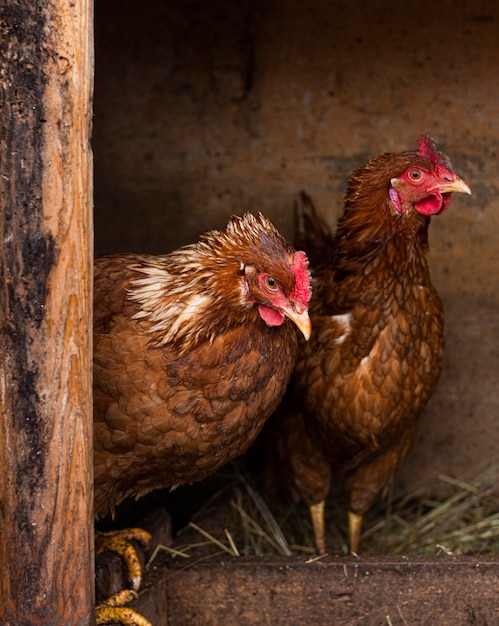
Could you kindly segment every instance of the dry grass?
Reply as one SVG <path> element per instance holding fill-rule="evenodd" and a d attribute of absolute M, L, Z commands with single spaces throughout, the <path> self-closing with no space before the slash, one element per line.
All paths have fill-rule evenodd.
<path fill-rule="evenodd" d="M 499 552 L 499 499 L 496 495 L 499 477 L 499 463 L 494 465 L 468 482 L 439 475 L 438 480 L 450 486 L 451 495 L 441 501 L 421 500 L 408 496 L 393 503 L 387 510 L 385 517 L 364 531 L 363 542 L 373 553 L 404 554 L 433 554 L 437 553 L 482 555 Z"/>
<path fill-rule="evenodd" d="M 361 546 L 363 556 L 387 554 L 398 555 L 451 554 L 483 555 L 499 552 L 499 498 L 496 494 L 499 481 L 499 464 L 497 460 L 471 480 L 457 480 L 447 476 L 439 476 L 438 480 L 446 489 L 448 496 L 440 501 L 420 499 L 414 494 L 397 495 L 366 516 Z M 221 550 L 233 556 L 268 555 L 314 554 L 312 529 L 306 508 L 292 503 L 284 504 L 264 499 L 253 481 L 237 463 L 225 471 L 229 481 L 224 489 L 216 493 L 185 530 L 178 535 L 176 548 L 167 550 L 185 558 L 197 551 L 200 547 Z M 327 509 L 328 545 L 330 554 L 347 554 L 344 504 L 336 505 L 334 498 L 330 498 Z M 183 536 L 204 540 L 182 544 Z"/>

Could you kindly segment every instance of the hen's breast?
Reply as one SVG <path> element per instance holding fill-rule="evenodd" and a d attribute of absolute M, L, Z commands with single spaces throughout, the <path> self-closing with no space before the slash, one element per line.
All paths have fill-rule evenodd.
<path fill-rule="evenodd" d="M 438 379 L 443 359 L 443 314 L 440 300 L 431 285 L 408 284 L 396 283 L 389 289 L 377 292 L 372 303 L 357 300 L 352 309 L 346 313 L 327 315 L 322 307 L 317 307 L 312 313 L 313 335 L 308 345 L 304 346 L 297 363 L 297 380 L 306 405 L 315 420 L 313 430 L 317 442 L 327 441 L 327 452 L 341 464 L 342 460 L 379 452 L 398 440 L 404 430 L 410 427 L 427 401 Z"/>
<path fill-rule="evenodd" d="M 103 512 L 130 494 L 142 495 L 155 488 L 170 487 L 202 479 L 247 449 L 281 399 L 290 376 L 296 355 L 296 334 L 291 324 L 286 322 L 281 327 L 269 328 L 262 323 L 256 328 L 238 327 L 218 336 L 212 343 L 201 343 L 180 358 L 172 347 L 158 348 L 150 347 L 147 335 L 140 332 L 140 324 L 120 317 L 109 335 L 96 335 L 94 350 L 94 426 L 96 510 Z"/>

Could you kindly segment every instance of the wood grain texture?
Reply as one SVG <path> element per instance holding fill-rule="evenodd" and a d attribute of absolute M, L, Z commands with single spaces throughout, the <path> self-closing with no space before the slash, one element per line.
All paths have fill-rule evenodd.
<path fill-rule="evenodd" d="M 154 622 L 154 626 L 217 626 L 221 624 L 288 626 L 306 624 L 321 626 L 372 626 L 430 624 L 449 626 L 456 624 L 479 624 L 484 626 L 498 624 L 497 583 L 498 561 L 461 557 L 389 557 L 372 559 L 334 558 L 312 561 L 301 557 L 285 558 L 227 558 L 214 556 L 207 560 L 191 563 L 170 560 L 164 574 L 147 589 L 148 581 L 146 576 L 143 593 L 135 607 L 148 617 L 156 616 L 154 609 L 157 602 L 165 602 L 165 584 L 167 612 Z"/>
<path fill-rule="evenodd" d="M 69 3 L 63 0 L 46 3 L 24 1 L 5 2 L 0 9 L 2 26 L 0 45 L 1 108 L 0 187 L 2 198 L 0 217 L 0 400 L 2 419 L 0 429 L 0 565 L 3 579 L 0 588 L 0 621 L 3 625 L 88 624 L 92 621 L 93 591 L 92 476 L 91 463 L 91 387 L 90 366 L 91 344 L 92 173 L 89 141 L 93 76 L 93 2 Z"/>

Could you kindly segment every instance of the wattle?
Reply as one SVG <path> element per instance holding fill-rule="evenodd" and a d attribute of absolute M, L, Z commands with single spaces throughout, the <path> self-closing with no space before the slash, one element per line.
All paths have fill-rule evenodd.
<path fill-rule="evenodd" d="M 278 310 L 261 304 L 258 308 L 260 316 L 265 322 L 269 326 L 280 326 L 284 321 L 285 317 L 283 313 Z"/>
<path fill-rule="evenodd" d="M 450 202 L 451 198 L 451 193 L 445 194 L 437 193 L 416 204 L 415 207 L 418 212 L 426 216 L 437 215 L 443 212 L 448 206 Z"/>

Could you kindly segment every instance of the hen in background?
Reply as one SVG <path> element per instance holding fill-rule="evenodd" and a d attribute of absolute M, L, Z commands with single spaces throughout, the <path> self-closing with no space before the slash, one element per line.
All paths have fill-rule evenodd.
<path fill-rule="evenodd" d="M 428 228 L 431 216 L 441 214 L 449 205 L 452 192 L 471 193 L 469 187 L 455 173 L 448 157 L 439 151 L 429 137 L 423 136 L 418 139 L 418 151 L 377 156 L 351 176 L 348 183 L 344 212 L 333 236 L 324 220 L 319 217 L 310 198 L 302 192 L 297 208 L 296 244 L 305 249 L 311 262 L 313 293 L 310 308 L 313 331 L 309 343 L 301 345 L 292 384 L 294 393 L 293 406 L 302 408 L 281 419 L 277 432 L 274 455 L 295 497 L 304 501 L 310 507 L 317 551 L 325 553 L 324 507 L 332 476 L 344 472 L 348 507 L 350 551 L 358 553 L 362 518 L 380 494 L 386 491 L 398 466 L 411 447 L 415 436 L 418 417 L 435 387 L 441 370 L 444 350 L 442 304 L 431 282 L 426 255 L 428 248 Z"/>
<path fill-rule="evenodd" d="M 309 315 L 310 279 L 306 255 L 291 248 L 267 218 L 247 213 L 242 218 L 232 217 L 224 231 L 209 231 L 195 243 L 163 256 L 125 254 L 102 257 L 95 262 L 94 301 L 94 451 L 95 513 L 98 518 L 115 512 L 115 507 L 128 496 L 138 498 L 155 489 L 171 488 L 201 480 L 249 448 L 265 422 L 281 400 L 294 367 L 297 351 L 296 325 L 308 340 L 311 330 Z"/>

